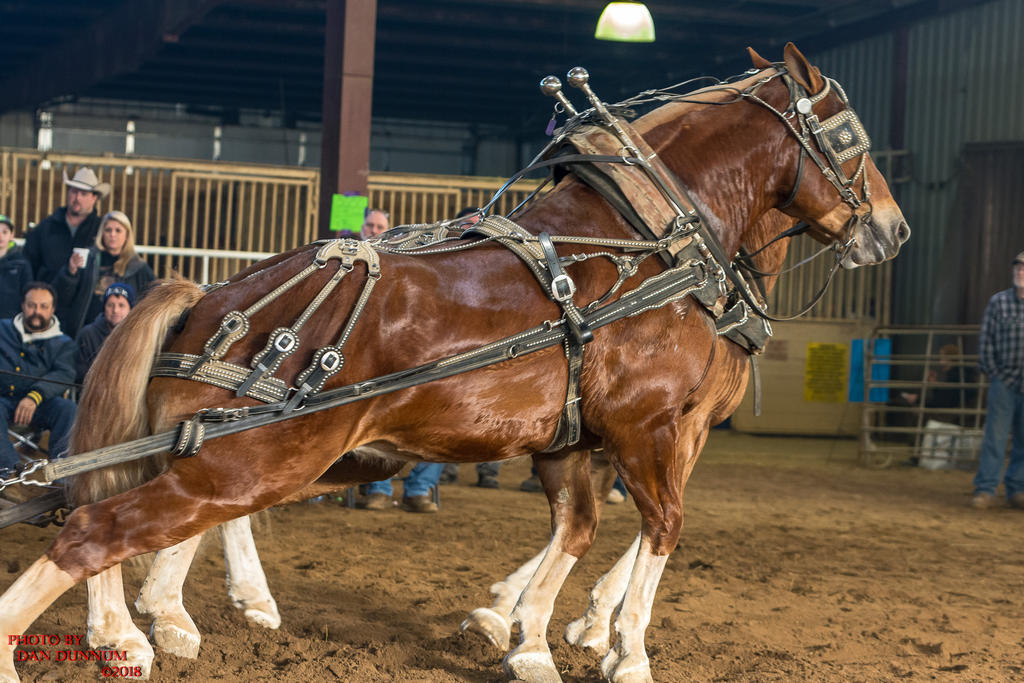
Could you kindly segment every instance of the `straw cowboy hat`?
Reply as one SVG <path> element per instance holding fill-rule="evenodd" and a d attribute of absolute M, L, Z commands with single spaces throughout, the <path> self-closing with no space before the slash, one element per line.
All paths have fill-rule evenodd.
<path fill-rule="evenodd" d="M 69 187 L 98 194 L 101 199 L 105 197 L 109 194 L 111 187 L 109 183 L 100 183 L 96 175 L 90 168 L 82 167 L 75 174 L 73 178 L 69 179 L 65 168 L 63 171 L 63 183 Z"/>

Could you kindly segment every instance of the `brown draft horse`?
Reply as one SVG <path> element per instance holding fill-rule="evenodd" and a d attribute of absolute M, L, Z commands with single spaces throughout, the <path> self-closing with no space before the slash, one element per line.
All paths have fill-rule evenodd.
<path fill-rule="evenodd" d="M 201 635 L 182 603 L 183 584 L 200 540 L 198 536 L 158 552 L 135 605 L 139 613 L 152 617 L 151 638 L 156 646 L 178 656 L 193 658 L 198 657 Z M 281 620 L 261 566 L 247 516 L 218 526 L 224 548 L 229 594 L 233 603 L 252 623 L 276 629 Z M 546 552 L 546 548 L 504 580 L 490 587 L 496 598 L 492 607 L 475 609 L 462 624 L 461 629 L 478 633 L 504 652 L 508 649 L 513 625 L 512 612 L 523 590 Z M 591 605 L 586 615 L 572 623 L 566 633 L 568 642 L 604 654 L 608 648 L 611 610 L 619 604 L 635 551 L 634 547 L 593 590 Z M 134 635 L 134 625 L 119 618 L 124 605 L 120 595 L 109 595 L 103 590 L 90 591 L 90 638 L 113 646 Z M 346 456 L 337 462 L 316 482 L 295 496 L 297 500 L 337 491 L 347 483 L 374 477 L 373 473 L 365 471 L 365 464 Z M 767 293 L 771 291 L 777 278 L 772 273 L 781 267 L 788 248 L 788 238 L 764 246 L 755 257 L 755 267 L 766 274 L 761 283 Z M 591 477 L 598 514 L 614 480 L 614 470 L 605 454 L 591 453 Z M 761 217 L 757 234 L 774 235 L 792 227 L 795 221 L 775 209 Z M 732 342 L 720 336 L 712 363 L 731 363 Z M 91 582 L 102 584 L 102 580 L 94 578 Z M 113 602 L 100 602 L 107 597 Z"/>
<path fill-rule="evenodd" d="M 73 584 L 103 572 L 105 590 L 121 591 L 118 564 L 129 557 L 174 545 L 220 523 L 277 503 L 316 480 L 341 453 L 358 449 L 380 474 L 404 459 L 462 462 L 486 452 L 500 459 L 542 451 L 551 439 L 565 395 L 563 353 L 553 348 L 465 374 L 211 441 L 193 458 L 173 460 L 156 478 L 105 499 L 100 497 L 128 481 L 106 469 L 84 476 L 96 502 L 78 507 L 50 549 L 0 596 L 0 634 L 21 634 L 48 605 Z M 682 527 L 682 490 L 711 426 L 734 410 L 746 376 L 742 353 L 705 374 L 708 357 L 718 338 L 705 312 L 685 299 L 602 328 L 588 349 L 582 381 L 583 448 L 603 443 L 643 516 L 640 540 L 615 623 L 617 640 L 601 667 L 611 681 L 651 681 L 643 639 L 660 575 Z M 558 317 L 560 313 L 514 256 L 500 248 L 483 248 L 462 254 L 381 257 L 384 273 L 349 343 L 357 350 L 328 387 L 394 372 L 470 349 Z M 84 393 L 72 451 L 83 452 L 169 428 L 203 408 L 253 405 L 213 386 L 168 378 L 148 379 L 151 357 L 160 349 L 192 354 L 202 348 L 228 311 L 243 309 L 308 265 L 315 246 L 283 254 L 205 296 L 188 284 L 169 284 L 152 293 L 112 336 L 96 363 L 109 380 Z M 639 119 L 634 125 L 688 188 L 729 255 L 743 243 L 764 243 L 766 235 L 753 234 L 761 214 L 786 202 L 796 184 L 802 148 L 772 110 L 744 98 L 729 106 L 712 106 L 736 94 L 708 90 L 705 104 L 672 102 Z M 597 518 L 589 478 L 589 459 L 575 450 L 537 459 L 552 509 L 553 541 L 518 601 L 519 645 L 505 660 L 510 675 L 529 681 L 559 680 L 544 636 L 557 589 L 592 540 Z M 785 212 L 808 221 L 821 239 L 850 244 L 843 265 L 867 265 L 893 257 L 910 233 L 880 174 L 868 159 L 858 184 L 871 183 L 872 199 L 854 211 L 822 175 L 806 172 Z M 532 232 L 635 239 L 629 225 L 592 191 L 569 177 L 522 215 L 519 222 Z M 306 323 L 302 350 L 286 360 L 276 374 L 292 379 L 308 364 L 312 350 L 335 340 L 360 291 L 359 277 L 352 277 L 327 299 L 340 316 L 322 309 Z M 225 360 L 244 365 L 266 344 L 266 332 L 296 316 L 330 276 L 321 271 L 255 316 L 257 330 L 235 343 Z M 824 119 L 846 108 L 846 103 L 791 44 L 785 51 L 785 71 L 810 94 L 823 93 L 813 110 Z M 594 301 L 616 278 L 615 269 L 604 261 L 590 260 L 574 265 L 578 301 Z M 775 75 L 780 70 L 755 55 L 759 73 L 732 85 L 742 88 L 764 80 L 757 94 L 780 112 L 790 106 L 790 91 Z M 3 639 L 0 681 L 17 681 L 11 639 Z M 189 308 L 188 324 L 165 339 L 166 330 Z M 661 268 L 649 259 L 641 265 L 641 278 L 655 275 Z M 853 177 L 857 162 L 848 160 L 842 169 Z"/>

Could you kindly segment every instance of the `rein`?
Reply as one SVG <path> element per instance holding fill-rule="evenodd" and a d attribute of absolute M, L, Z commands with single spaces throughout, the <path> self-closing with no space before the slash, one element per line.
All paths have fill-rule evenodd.
<path fill-rule="evenodd" d="M 204 438 L 215 438 L 338 407 L 356 401 L 378 396 L 530 354 L 562 343 L 568 334 L 563 320 L 548 321 L 527 331 L 501 339 L 481 347 L 409 369 L 350 384 L 307 397 L 303 404 L 286 413 L 286 401 L 231 409 L 218 408 L 201 410 L 185 424 L 203 425 Z M 590 329 L 598 329 L 622 319 L 654 309 L 683 298 L 713 284 L 707 272 L 699 264 L 688 264 L 661 273 L 645 281 L 613 302 L 586 314 L 583 319 Z M 26 475 L 38 472 L 47 483 L 94 469 L 170 451 L 179 442 L 183 428 L 172 430 L 50 462 L 37 461 L 14 480 L 0 480 L 0 489 L 12 483 L 29 483 Z"/>

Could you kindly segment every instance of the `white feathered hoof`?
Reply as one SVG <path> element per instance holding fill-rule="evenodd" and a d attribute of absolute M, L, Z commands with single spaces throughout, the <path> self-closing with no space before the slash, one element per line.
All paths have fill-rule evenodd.
<path fill-rule="evenodd" d="M 609 683 L 653 683 L 649 662 L 646 656 L 640 656 L 630 655 L 622 658 L 615 650 L 611 650 L 602 662 L 602 672 Z"/>
<path fill-rule="evenodd" d="M 507 656 L 503 664 L 505 673 L 510 679 L 523 681 L 527 683 L 561 683 L 561 678 L 549 652 L 526 651 L 528 652 L 514 652 Z"/>
<path fill-rule="evenodd" d="M 117 661 L 118 666 L 124 666 L 132 670 L 137 667 L 141 673 L 137 676 L 132 676 L 132 680 L 148 680 L 150 676 L 152 664 L 155 655 L 153 650 L 147 641 L 146 648 L 127 649 L 126 654 L 126 659 L 123 664 Z"/>
<path fill-rule="evenodd" d="M 244 610 L 244 615 L 250 622 L 269 629 L 277 629 L 281 623 L 281 618 L 277 609 L 276 605 L 273 601 L 265 602 L 261 602 L 255 603 L 251 603 L 246 606 Z"/>
<path fill-rule="evenodd" d="M 609 651 L 609 633 L 607 629 L 593 628 L 587 629 L 585 616 L 569 623 L 564 634 L 565 641 L 571 645 L 591 650 L 602 657 Z"/>
<path fill-rule="evenodd" d="M 149 678 L 155 653 L 151 644 L 144 634 L 132 625 L 132 633 L 123 635 L 115 640 L 103 639 L 96 632 L 91 632 L 88 637 L 89 646 L 96 650 L 108 650 L 123 654 L 125 659 L 116 661 L 117 666 L 132 669 L 137 669 L 141 672 L 139 676 L 132 675 L 133 679 L 144 680 Z M 1 676 L 0 681 L 4 681 Z"/>
<path fill-rule="evenodd" d="M 172 618 L 166 615 L 156 619 L 153 623 L 150 635 L 158 647 L 167 652 L 180 657 L 194 659 L 198 657 L 201 638 L 198 630 L 187 613 Z"/>
<path fill-rule="evenodd" d="M 480 634 L 496 648 L 503 652 L 509 651 L 511 632 L 507 621 L 496 612 L 488 608 L 477 608 L 470 613 L 460 626 L 460 630 Z"/>

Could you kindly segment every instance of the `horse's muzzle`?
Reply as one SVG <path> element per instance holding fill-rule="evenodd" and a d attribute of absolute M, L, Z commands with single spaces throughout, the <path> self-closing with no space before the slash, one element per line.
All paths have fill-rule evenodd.
<path fill-rule="evenodd" d="M 865 265 L 871 265 L 881 263 L 896 256 L 902 244 L 910 238 L 910 227 L 900 214 L 893 222 L 882 223 L 873 217 L 867 221 L 860 223 L 855 232 L 856 246 L 850 250 L 841 263 L 844 268 L 850 269 Z"/>

